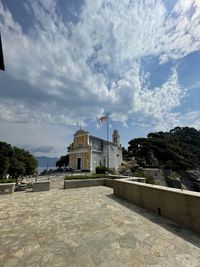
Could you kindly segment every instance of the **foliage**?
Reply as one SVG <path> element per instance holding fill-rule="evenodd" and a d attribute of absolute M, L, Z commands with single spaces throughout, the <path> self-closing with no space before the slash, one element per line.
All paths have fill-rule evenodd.
<path fill-rule="evenodd" d="M 103 166 L 97 166 L 96 169 L 96 174 L 104 174 L 108 171 L 107 167 Z"/>
<path fill-rule="evenodd" d="M 33 188 L 33 184 L 30 182 L 28 183 L 27 184 L 28 189 L 29 188 Z"/>
<path fill-rule="evenodd" d="M 181 170 L 195 169 L 200 167 L 200 131 L 193 128 L 185 127 L 176 127 L 168 132 L 149 133 L 147 138 L 137 138 L 130 141 L 129 144 L 128 151 L 129 155 L 134 156 L 139 164 L 142 166 L 147 166 L 149 167 L 154 164 L 152 159 L 156 158 L 159 163 L 159 166 L 166 170 L 169 169 L 179 172 Z"/>
<path fill-rule="evenodd" d="M 129 156 L 128 149 L 127 151 L 125 147 L 122 147 L 122 156 L 124 160 L 128 160 Z"/>
<path fill-rule="evenodd" d="M 69 164 L 69 155 L 63 155 L 65 156 L 61 156 L 60 158 L 56 163 L 56 167 L 62 168 L 63 167 L 67 167 Z"/>
<path fill-rule="evenodd" d="M 20 149 L 16 147 L 12 147 L 11 145 L 4 142 L 0 142 L 0 179 L 4 179 L 7 174 L 14 178 L 18 178 L 19 176 L 26 175 L 33 175 L 37 166 L 37 162 L 33 156 L 27 151 L 23 150 L 25 149 Z"/>
<path fill-rule="evenodd" d="M 65 176 L 65 180 L 69 180 L 82 179 L 93 179 L 100 178 L 104 178 L 107 176 L 104 174 L 89 174 L 87 175 L 75 175 Z"/>
<path fill-rule="evenodd" d="M 149 175 L 142 171 L 137 170 L 137 171 L 132 174 L 136 177 L 139 177 L 146 178 L 146 183 L 151 184 L 156 184 L 154 178 L 155 177 L 153 177 L 150 175 Z"/>

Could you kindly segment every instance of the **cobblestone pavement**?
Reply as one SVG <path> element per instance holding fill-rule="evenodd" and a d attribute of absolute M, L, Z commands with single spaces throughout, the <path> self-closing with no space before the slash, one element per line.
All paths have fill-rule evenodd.
<path fill-rule="evenodd" d="M 186 266 L 190 267 L 195 266 L 200 266 L 200 238 L 188 231 L 167 220 L 164 219 L 132 204 L 114 197 L 111 188 L 97 187 L 64 190 L 58 189 L 53 189 L 48 192 L 17 192 L 12 195 L 0 195 L 0 266 L 8 267 L 12 266 L 27 267 L 52 267 L 63 266 L 67 267 L 72 266 L 77 267 L 82 266 L 86 267 L 100 266 L 115 267 L 122 266 L 126 267 L 131 266 Z"/>

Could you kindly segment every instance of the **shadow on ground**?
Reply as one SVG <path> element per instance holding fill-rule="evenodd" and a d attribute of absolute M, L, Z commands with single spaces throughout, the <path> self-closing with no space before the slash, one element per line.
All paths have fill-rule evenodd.
<path fill-rule="evenodd" d="M 113 194 L 108 194 L 107 197 L 117 202 L 127 208 L 137 213 L 145 218 L 162 227 L 183 239 L 191 243 L 197 247 L 200 248 L 200 235 L 197 233 L 193 232 L 182 226 L 166 218 L 164 218 L 153 212 L 149 211 L 142 207 L 140 207 L 135 204 L 119 198 L 117 197 Z"/>

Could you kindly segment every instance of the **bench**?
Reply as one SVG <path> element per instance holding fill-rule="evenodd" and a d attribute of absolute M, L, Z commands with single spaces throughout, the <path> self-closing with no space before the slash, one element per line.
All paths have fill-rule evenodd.
<path fill-rule="evenodd" d="M 15 187 L 15 183 L 0 183 L 0 194 L 5 194 L 9 193 L 10 194 L 14 193 Z"/>

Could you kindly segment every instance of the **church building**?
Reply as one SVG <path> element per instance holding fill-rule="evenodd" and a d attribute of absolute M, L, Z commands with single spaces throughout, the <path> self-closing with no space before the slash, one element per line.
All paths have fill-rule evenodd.
<path fill-rule="evenodd" d="M 118 169 L 122 162 L 122 148 L 120 144 L 120 136 L 116 128 L 113 132 L 112 137 L 112 142 L 109 142 L 103 139 L 96 137 L 92 135 L 88 132 L 80 128 L 74 135 L 74 139 L 72 144 L 68 147 L 69 161 L 69 168 L 80 170 L 85 170 L 95 172 L 96 166 L 106 166 L 106 167 Z"/>

